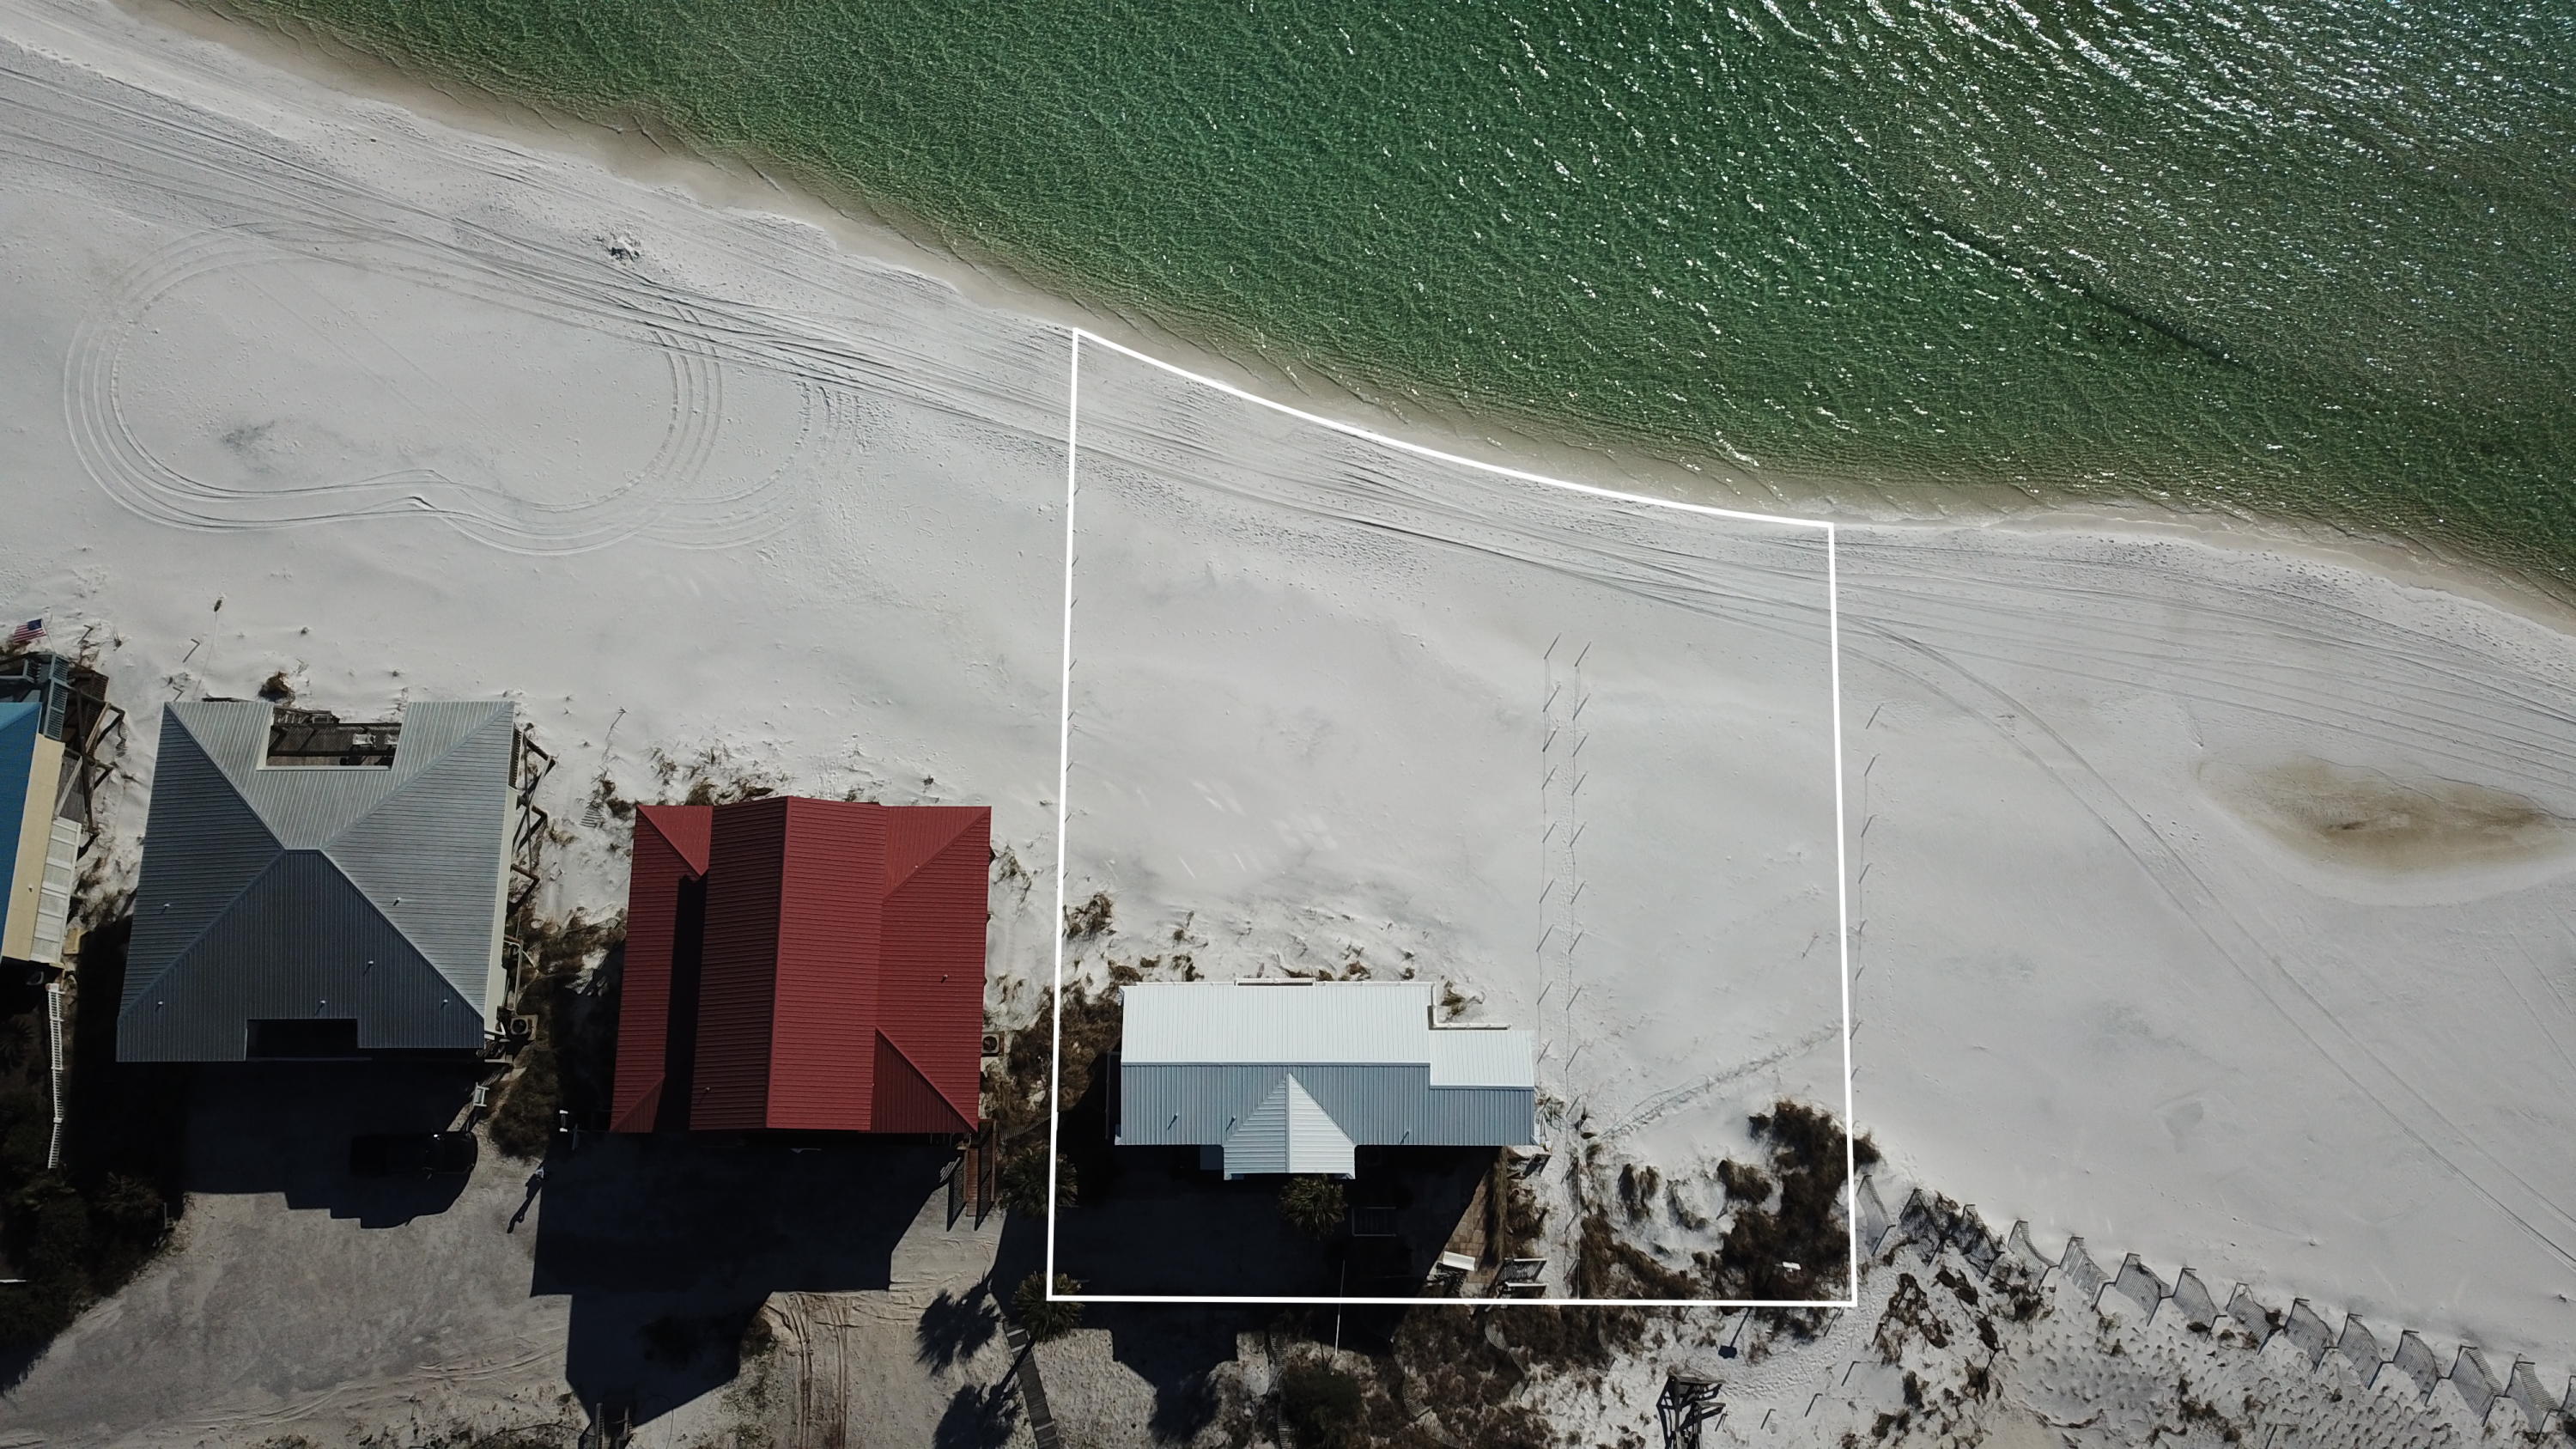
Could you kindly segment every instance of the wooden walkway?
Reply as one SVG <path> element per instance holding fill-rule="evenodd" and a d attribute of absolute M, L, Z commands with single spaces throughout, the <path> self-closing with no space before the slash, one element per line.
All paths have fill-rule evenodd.
<path fill-rule="evenodd" d="M 1013 1372 L 1021 1391 L 1026 1417 L 1038 1449 L 1059 1449 L 1060 1440 L 1049 1409 L 1032 1343 L 1024 1329 L 1015 1323 L 1005 1327 L 1005 1339 L 1016 1355 Z"/>

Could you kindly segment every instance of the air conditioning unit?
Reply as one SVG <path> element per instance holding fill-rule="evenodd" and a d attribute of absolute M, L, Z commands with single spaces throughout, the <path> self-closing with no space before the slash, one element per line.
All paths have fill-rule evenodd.
<path fill-rule="evenodd" d="M 983 1033 L 981 1039 L 981 1056 L 988 1058 L 997 1058 L 1005 1055 L 1007 1048 L 1006 1038 L 1003 1033 Z"/>
<path fill-rule="evenodd" d="M 506 1020 L 505 1029 L 508 1039 L 514 1043 L 524 1043 L 532 1039 L 535 1025 L 535 1017 L 528 1015 L 513 1015 Z"/>

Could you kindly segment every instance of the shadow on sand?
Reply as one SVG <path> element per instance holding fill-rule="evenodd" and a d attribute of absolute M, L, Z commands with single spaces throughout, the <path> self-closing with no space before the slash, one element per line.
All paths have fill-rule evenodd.
<path fill-rule="evenodd" d="M 1165 1305 L 1097 1305 L 1086 1315 L 1085 1324 L 1110 1333 L 1112 1358 L 1153 1386 L 1155 1398 L 1147 1426 L 1157 1442 L 1188 1442 L 1215 1418 L 1219 1405 L 1212 1379 L 1214 1371 L 1237 1357 L 1237 1334 L 1257 1329 L 1262 1314 L 1254 1309 Z"/>
<path fill-rule="evenodd" d="M 1271 1312 L 1262 1309 L 1153 1304 L 1091 1304 L 1084 1307 L 1083 1326 L 1110 1334 L 1112 1358 L 1153 1386 L 1154 1404 L 1147 1424 L 1157 1442 L 1186 1442 L 1215 1418 L 1219 1403 L 1211 1378 L 1217 1368 L 1237 1358 L 1237 1334 L 1257 1329 Z M 982 1298 L 935 1300 L 917 1330 L 923 1362 L 936 1363 L 942 1353 L 964 1358 L 1001 1327 L 1002 1308 L 1023 1279 L 1043 1270 L 1046 1221 L 1013 1215 L 1007 1218 Z M 1077 1226 L 1082 1210 L 1068 1210 L 1064 1236 L 1058 1239 L 1059 1270 L 1071 1272 L 1089 1291 L 1144 1291 L 1092 1282 L 1070 1266 L 1066 1241 L 1135 1219 L 1102 1213 Z M 1300 1237 L 1289 1245 L 1305 1255 L 1307 1271 L 1323 1272 L 1333 1250 Z M 1275 1182 L 1226 1196 L 1259 1201 L 1269 1220 L 1277 1219 Z M 1148 1186 L 1139 1177 L 1122 1175 L 1122 1188 L 1131 1192 Z M 1003 1441 L 941 1438 L 941 1447 Z M 1254 1290 L 1198 1287 L 1179 1291 L 1204 1293 Z M 990 1330 L 970 1325 L 978 1314 L 990 1314 Z M 1152 1160 L 1128 1164 L 1150 1174 L 1157 1169 Z M 1152 1252 L 1174 1245 L 1134 1244 L 1136 1251 Z M 962 1411 L 952 1403 L 951 1418 L 962 1421 Z"/>
<path fill-rule="evenodd" d="M 578 1151 L 552 1155 L 539 1208 L 532 1294 L 571 1298 L 566 1378 L 581 1403 L 644 1422 L 735 1379 L 746 1327 L 773 1292 L 832 1292 L 888 1289 L 894 1249 L 937 1189 L 954 1149 L 946 1142 L 666 1134 L 585 1136 Z"/>
<path fill-rule="evenodd" d="M 360 1134 L 435 1132 L 459 1120 L 484 1069 L 478 1061 L 289 1062 L 201 1064 L 192 1069 L 184 1181 L 189 1191 L 220 1194 L 282 1193 L 292 1209 L 320 1208 L 369 1228 L 391 1227 L 448 1209 L 464 1191 L 466 1176 L 359 1178 L 349 1173 L 349 1141 Z"/>
<path fill-rule="evenodd" d="M 1016 1386 L 1007 1380 L 990 1386 L 965 1385 L 957 1388 L 933 1434 L 932 1449 L 1000 1449 L 1010 1443 L 1022 1415 Z"/>
<path fill-rule="evenodd" d="M 1417 1148 L 1374 1152 L 1363 1158 L 1345 1191 L 1352 1205 L 1377 1209 L 1373 1236 L 1318 1239 L 1291 1227 L 1279 1208 L 1279 1177 L 1228 1180 L 1201 1168 L 1192 1148 L 1121 1148 L 1114 1175 L 1085 1174 L 1081 1205 L 1064 1209 L 1056 1246 L 1056 1265 L 1094 1292 L 1183 1296 L 1409 1296 L 1419 1291 L 1436 1258 L 1464 1223 L 1495 1153 L 1489 1148 Z"/>

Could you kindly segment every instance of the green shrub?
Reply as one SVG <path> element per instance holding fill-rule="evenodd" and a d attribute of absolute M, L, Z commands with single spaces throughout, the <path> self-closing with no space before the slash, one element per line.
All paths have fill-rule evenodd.
<path fill-rule="evenodd" d="M 1001 1166 L 996 1197 L 1007 1210 L 1030 1217 L 1045 1217 L 1049 1208 L 1047 1189 L 1047 1154 L 1043 1144 L 1033 1144 L 1013 1152 Z M 1058 1158 L 1054 1206 L 1071 1206 L 1078 1201 L 1077 1175 L 1074 1163 Z"/>
<path fill-rule="evenodd" d="M 1347 1212 L 1343 1184 L 1337 1179 L 1313 1176 L 1296 1176 L 1289 1179 L 1280 1192 L 1280 1208 L 1287 1221 L 1298 1230 L 1320 1239 L 1332 1237 L 1341 1230 Z"/>
<path fill-rule="evenodd" d="M 28 1086 L 0 1090 L 0 1193 L 13 1185 L 27 1182 L 44 1173 L 53 1130 L 50 1097 L 45 1091 Z"/>
<path fill-rule="evenodd" d="M 552 1048 L 542 1043 L 523 1048 L 519 1070 L 490 1121 L 489 1134 L 495 1148 L 513 1158 L 527 1161 L 543 1157 L 552 1139 L 560 1100 L 560 1080 Z"/>
<path fill-rule="evenodd" d="M 118 920 L 89 933 L 81 950 L 80 990 L 65 999 L 66 1121 L 59 1164 L 47 1161 L 54 1142 L 49 1047 L 33 1012 L 0 1020 L 0 1248 L 29 1281 L 0 1286 L 0 1349 L 42 1345 L 89 1305 L 121 1288 L 166 1241 L 165 1222 L 185 1201 L 178 1191 L 186 1100 L 184 1069 L 167 1064 L 120 1063 L 115 1057 L 115 1005 L 122 988 L 129 921 Z"/>
<path fill-rule="evenodd" d="M 27 1224 L 24 1265 L 31 1280 L 82 1276 L 92 1247 L 91 1222 L 87 1204 L 73 1188 L 56 1178 L 43 1178 L 22 1191 L 18 1206 Z"/>
<path fill-rule="evenodd" d="M 1365 1412 L 1365 1390 L 1357 1377 L 1327 1364 L 1300 1361 L 1287 1367 L 1281 1374 L 1278 1387 L 1281 1420 L 1293 1441 L 1304 1449 L 1340 1449 L 1350 1441 Z"/>
<path fill-rule="evenodd" d="M 89 1200 L 93 1216 L 103 1228 L 120 1235 L 135 1237 L 156 1237 L 162 1228 L 165 1206 L 162 1195 L 149 1183 L 128 1175 L 111 1173 Z"/>
<path fill-rule="evenodd" d="M 1035 1342 L 1044 1342 L 1069 1334 L 1080 1326 L 1083 1307 L 1081 1303 L 1047 1299 L 1041 1275 L 1033 1273 L 1023 1279 L 1011 1295 L 1012 1313 Z M 1057 1274 L 1053 1280 L 1055 1294 L 1068 1295 L 1079 1292 L 1080 1284 L 1069 1275 Z"/>

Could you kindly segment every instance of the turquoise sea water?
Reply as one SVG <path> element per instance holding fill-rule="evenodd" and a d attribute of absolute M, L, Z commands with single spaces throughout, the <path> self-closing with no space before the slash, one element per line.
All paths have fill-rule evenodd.
<path fill-rule="evenodd" d="M 1661 453 L 1908 485 L 2005 481 L 2043 496 L 2142 497 L 2325 521 L 2437 541 L 2576 586 L 2576 3 L 2175 0 L 1740 0 L 1622 5 L 1593 0 L 932 4 L 855 0 L 229 0 L 235 14 L 309 27 L 395 62 L 591 116 L 644 111 L 704 147 L 751 149 L 882 201 L 1085 302 L 1139 313 L 1219 349 Z"/>

